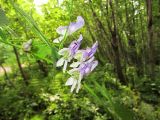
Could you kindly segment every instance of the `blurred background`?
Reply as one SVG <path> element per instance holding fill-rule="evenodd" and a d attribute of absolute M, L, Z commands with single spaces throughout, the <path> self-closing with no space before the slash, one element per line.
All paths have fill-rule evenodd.
<path fill-rule="evenodd" d="M 0 120 L 160 120 L 160 32 L 160 0 L 0 0 Z M 81 48 L 91 47 L 94 42 L 99 41 L 98 49 L 95 56 L 99 63 L 96 69 L 82 80 L 82 86 L 78 94 L 74 92 L 70 94 L 70 87 L 64 85 L 66 81 L 70 76 L 66 73 L 62 73 L 62 68 L 56 68 L 56 62 L 59 58 L 57 51 L 63 47 L 68 47 L 71 41 L 78 39 L 79 34 L 83 34 L 83 40 Z M 59 43 L 53 43 L 53 40 L 59 36 L 56 30 L 59 26 L 67 26 L 72 22 L 76 22 L 77 16 L 82 16 L 85 21 L 84 27 L 66 38 L 65 42 Z M 26 49 L 26 43 L 28 46 Z"/>

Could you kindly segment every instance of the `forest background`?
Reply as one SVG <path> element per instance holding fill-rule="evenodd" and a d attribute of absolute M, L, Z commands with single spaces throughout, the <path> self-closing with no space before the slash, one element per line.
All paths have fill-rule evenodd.
<path fill-rule="evenodd" d="M 159 120 L 160 118 L 160 31 L 160 0 L 33 0 L 0 0 L 0 120 Z M 70 94 L 70 87 L 65 86 L 65 81 L 69 78 L 68 74 L 62 72 L 62 68 L 56 68 L 56 61 L 60 58 L 57 54 L 58 50 L 63 47 L 68 47 L 71 41 L 76 40 L 79 33 L 83 34 L 83 42 L 81 46 L 84 48 L 92 45 L 96 41 L 98 41 L 98 49 L 95 56 L 99 63 L 93 72 L 82 80 L 82 86 L 78 94 L 74 92 Z M 56 30 L 59 26 L 69 25 L 70 22 L 76 21 L 77 16 L 82 16 L 85 21 L 85 26 L 81 29 L 67 38 L 61 43 L 53 43 L 53 40 L 58 37 Z M 32 40 L 31 48 L 27 51 L 22 47 L 28 40 Z"/>

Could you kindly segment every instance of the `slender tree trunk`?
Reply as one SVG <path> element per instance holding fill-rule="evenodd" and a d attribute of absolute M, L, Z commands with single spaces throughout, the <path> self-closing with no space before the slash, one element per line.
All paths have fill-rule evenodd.
<path fill-rule="evenodd" d="M 144 12 L 141 11 L 139 17 L 140 22 L 140 26 L 141 30 L 140 28 L 141 33 L 139 34 L 141 34 L 141 38 L 142 42 L 141 41 L 142 46 L 141 50 L 142 48 L 142 61 L 143 71 L 142 69 L 143 74 L 146 74 L 146 56 L 145 58 L 146 54 L 146 43 L 145 45 L 146 40 L 145 35 L 146 37 L 144 29 L 144 27 L 143 23 L 144 25 L 143 21 L 144 19 L 143 18 Z M 141 1 L 139 0 L 140 5 L 139 3 L 139 9 L 141 9 Z"/>
<path fill-rule="evenodd" d="M 147 13 L 148 27 L 148 35 L 149 49 L 149 66 L 150 64 L 149 69 L 150 67 L 149 72 L 150 76 L 153 80 L 154 76 L 154 52 L 153 37 L 153 29 L 152 14 L 152 0 L 146 0 L 147 8 Z"/>
<path fill-rule="evenodd" d="M 90 2 L 90 7 L 94 18 L 97 24 L 98 28 L 100 28 L 101 32 L 105 34 L 104 35 L 108 36 L 107 35 L 107 33 L 104 27 L 104 26 L 98 17 L 91 4 L 92 2 L 93 1 L 89 0 Z"/>
<path fill-rule="evenodd" d="M 158 1 L 159 9 L 159 14 L 160 12 L 160 0 Z"/>
<path fill-rule="evenodd" d="M 0 65 L 4 72 L 5 77 L 8 81 L 9 79 L 9 78 L 6 70 L 2 64 Z"/>
<path fill-rule="evenodd" d="M 109 4 L 110 2 L 110 5 L 112 14 L 111 18 L 112 18 L 113 25 L 113 29 L 111 29 L 112 41 L 112 46 L 114 53 L 115 58 L 114 61 L 116 69 L 117 75 L 121 83 L 126 85 L 127 83 L 125 77 L 123 73 L 121 64 L 120 59 L 119 49 L 118 42 L 119 41 L 118 38 L 117 30 L 115 17 L 114 8 L 112 4 L 112 0 L 110 0 Z"/>
<path fill-rule="evenodd" d="M 109 49 L 110 51 L 109 47 L 110 48 L 109 42 L 107 41 L 107 37 L 110 35 L 108 35 L 106 30 L 103 24 L 96 13 L 92 5 L 92 1 L 90 0 L 89 0 L 90 4 L 90 6 L 92 13 L 93 18 L 95 22 L 95 24 L 97 28 L 96 28 L 99 39 L 100 37 L 99 42 L 101 43 L 99 47 L 101 52 L 103 56 L 104 57 L 108 59 L 110 61 L 112 61 L 111 55 L 113 54 L 110 54 Z M 106 56 L 103 55 L 106 54 Z"/>
<path fill-rule="evenodd" d="M 13 48 L 16 58 L 19 69 L 21 73 L 21 75 L 23 79 L 25 84 L 28 85 L 28 82 L 26 74 L 25 74 L 21 65 L 21 64 L 17 50 L 14 46 Z"/>
<path fill-rule="evenodd" d="M 6 80 L 7 84 L 10 84 L 13 88 L 14 86 L 14 85 L 10 80 L 8 76 L 7 72 L 4 66 L 3 65 L 3 64 L 0 65 L 4 72 L 5 78 L 7 81 Z"/>

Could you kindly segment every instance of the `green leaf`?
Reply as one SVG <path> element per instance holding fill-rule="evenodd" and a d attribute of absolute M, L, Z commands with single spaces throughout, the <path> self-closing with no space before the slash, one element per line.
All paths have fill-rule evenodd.
<path fill-rule="evenodd" d="M 0 29 L 0 36 L 2 40 L 6 40 L 6 36 L 1 28 Z"/>
<path fill-rule="evenodd" d="M 119 103 L 119 101 L 118 101 L 114 103 L 114 107 L 115 113 L 119 116 L 121 120 L 134 120 L 134 115 L 135 117 L 134 113 L 125 106 Z"/>
<path fill-rule="evenodd" d="M 53 59 L 55 60 L 58 55 L 57 56 L 58 52 L 57 54 L 57 48 L 53 45 L 50 44 L 47 39 L 44 35 L 40 30 L 38 26 L 31 16 L 30 16 L 24 11 L 16 4 L 11 0 L 10 1 L 11 5 L 13 6 L 17 13 L 18 13 L 28 22 L 32 29 L 32 30 L 40 39 L 41 40 L 52 50 L 52 48 L 54 52 L 52 52 L 53 54 Z"/>
<path fill-rule="evenodd" d="M 44 60 L 49 63 L 53 63 L 53 61 L 49 58 L 52 57 L 52 52 L 50 48 L 44 44 L 40 43 L 39 43 L 37 47 L 36 45 L 36 50 L 34 50 L 32 54 L 37 58 L 35 59 L 40 59 Z"/>
<path fill-rule="evenodd" d="M 40 45 L 38 46 L 39 48 L 38 49 L 37 56 L 41 58 L 44 58 L 48 56 L 46 55 L 51 55 L 51 49 L 47 48 L 49 47 L 45 45 Z"/>
<path fill-rule="evenodd" d="M 32 117 L 31 120 L 44 120 L 44 116 L 40 115 L 36 115 Z"/>
<path fill-rule="evenodd" d="M 3 10 L 1 8 L 0 10 L 0 27 L 7 25 L 9 23 L 8 19 L 5 14 Z"/>

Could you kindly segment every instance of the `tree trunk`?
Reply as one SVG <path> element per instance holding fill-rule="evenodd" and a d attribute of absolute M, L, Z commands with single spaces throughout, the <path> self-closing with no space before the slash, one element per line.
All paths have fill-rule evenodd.
<path fill-rule="evenodd" d="M 113 57 L 110 51 L 111 50 L 111 46 L 108 40 L 110 38 L 108 37 L 109 35 L 106 30 L 102 22 L 99 18 L 97 14 L 94 9 L 93 4 L 92 6 L 92 2 L 93 1 L 89 0 L 90 4 L 89 3 L 90 7 L 90 8 L 92 12 L 93 19 L 95 22 L 95 24 L 97 32 L 96 31 L 99 41 L 101 44 L 99 44 L 99 50 L 101 53 L 104 59 L 108 59 L 110 63 L 112 61 L 112 57 Z"/>
<path fill-rule="evenodd" d="M 25 84 L 28 85 L 28 82 L 26 74 L 25 74 L 21 65 L 21 64 L 18 53 L 16 47 L 13 47 L 13 48 L 16 58 L 19 69 L 21 73 L 21 75 L 23 79 Z"/>
<path fill-rule="evenodd" d="M 2 64 L 0 65 L 4 72 L 5 77 L 8 81 L 9 79 L 9 78 L 6 70 Z"/>
<path fill-rule="evenodd" d="M 154 77 L 154 52 L 153 37 L 153 32 L 152 28 L 153 30 L 152 15 L 152 0 L 146 0 L 147 8 L 147 13 L 148 27 L 148 37 L 149 47 L 148 45 L 149 49 L 149 73 L 152 80 Z"/>
<path fill-rule="evenodd" d="M 115 17 L 114 8 L 112 4 L 112 0 L 110 0 L 109 4 L 110 2 L 110 5 L 112 14 L 111 18 L 113 23 L 113 27 L 111 28 L 110 29 L 111 34 L 112 38 L 112 42 L 111 40 L 112 44 L 112 46 L 114 53 L 114 61 L 117 74 L 118 77 L 121 83 L 125 85 L 127 84 L 125 77 L 123 73 L 121 64 L 120 59 L 119 49 L 118 42 L 119 41 L 118 38 L 117 30 Z"/>
<path fill-rule="evenodd" d="M 11 82 L 9 78 L 6 70 L 4 66 L 2 64 L 0 65 L 4 72 L 5 77 L 7 85 L 8 84 L 9 84 L 14 87 L 13 83 Z"/>

